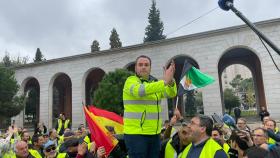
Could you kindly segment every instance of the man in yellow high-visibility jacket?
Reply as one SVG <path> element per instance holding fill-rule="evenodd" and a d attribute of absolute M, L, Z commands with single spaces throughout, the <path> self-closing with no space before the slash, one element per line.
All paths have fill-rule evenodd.
<path fill-rule="evenodd" d="M 173 78 L 175 71 L 175 65 L 172 61 L 170 65 L 164 72 L 163 80 L 158 81 L 150 75 L 151 69 L 151 59 L 147 56 L 141 55 L 136 59 L 135 66 L 135 71 L 136 75 L 128 77 L 125 83 L 123 91 L 124 115 L 124 138 L 127 149 L 128 147 L 128 152 L 129 158 L 154 158 L 159 156 L 160 144 L 160 133 L 162 124 L 161 111 L 162 113 L 161 102 L 161 98 L 171 98 L 176 96 L 177 89 Z"/>
<path fill-rule="evenodd" d="M 61 113 L 58 119 L 57 118 L 57 123 L 55 129 L 56 129 L 59 136 L 62 136 L 64 134 L 64 130 L 67 128 L 71 129 L 71 123 L 69 119 L 67 119 L 64 113 Z"/>
<path fill-rule="evenodd" d="M 213 122 L 211 118 L 207 116 L 203 115 L 197 115 L 191 119 L 191 121 L 189 125 L 190 129 L 190 137 L 192 141 L 192 143 L 188 145 L 179 157 L 180 158 L 228 158 L 228 157 L 223 149 L 216 141 L 211 138 L 211 134 L 213 127 Z"/>

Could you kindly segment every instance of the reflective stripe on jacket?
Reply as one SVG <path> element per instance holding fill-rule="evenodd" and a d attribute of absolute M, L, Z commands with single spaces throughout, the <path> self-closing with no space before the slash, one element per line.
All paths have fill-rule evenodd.
<path fill-rule="evenodd" d="M 30 149 L 28 150 L 31 155 L 35 158 L 42 158 L 41 154 L 36 150 L 32 149 Z"/>
<path fill-rule="evenodd" d="M 173 87 L 169 86 L 165 86 L 163 80 L 157 81 L 142 81 L 139 77 L 135 76 L 131 76 L 126 79 L 123 91 L 124 115 L 124 134 L 139 134 L 150 135 L 159 134 L 161 129 L 162 121 L 161 115 L 162 110 L 161 105 L 161 99 L 165 97 L 170 98 L 175 97 L 177 91 L 176 84 L 173 85 Z"/>
<path fill-rule="evenodd" d="M 209 138 L 205 144 L 200 154 L 199 158 L 214 158 L 215 154 L 217 151 L 222 149 L 222 148 L 216 141 L 211 138 Z M 182 158 L 186 158 L 190 149 L 192 145 L 192 143 L 187 146 L 179 157 Z"/>
<path fill-rule="evenodd" d="M 178 155 L 176 151 L 172 146 L 170 143 L 171 143 L 172 139 L 171 139 L 167 142 L 165 150 L 164 158 L 177 158 Z"/>
<path fill-rule="evenodd" d="M 62 128 L 62 120 L 60 119 L 58 119 L 58 126 L 57 133 L 60 133 L 60 131 Z M 64 123 L 64 129 L 68 128 L 68 127 L 70 120 L 68 119 L 66 119 Z"/>

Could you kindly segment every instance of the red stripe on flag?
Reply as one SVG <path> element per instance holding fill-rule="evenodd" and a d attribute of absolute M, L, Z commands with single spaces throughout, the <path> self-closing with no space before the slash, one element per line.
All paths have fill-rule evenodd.
<path fill-rule="evenodd" d="M 97 121 L 95 121 L 94 116 L 95 118 L 94 114 L 89 111 L 88 111 L 87 107 L 84 106 L 84 111 L 86 120 L 88 124 L 90 132 L 91 132 L 91 136 L 92 140 L 94 140 L 97 146 L 97 148 L 103 146 L 105 146 L 104 147 L 106 151 L 106 155 L 107 157 L 114 148 L 117 144 L 118 141 L 113 137 L 105 127 L 102 127 L 102 125 L 99 125 Z"/>
<path fill-rule="evenodd" d="M 90 112 L 92 112 L 94 115 L 104 117 L 119 123 L 122 124 L 123 124 L 123 118 L 120 116 L 112 112 L 97 108 L 95 106 L 91 105 L 88 108 Z"/>

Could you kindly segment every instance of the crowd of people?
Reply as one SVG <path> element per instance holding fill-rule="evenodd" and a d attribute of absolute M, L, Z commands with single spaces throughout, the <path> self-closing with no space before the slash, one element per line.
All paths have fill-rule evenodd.
<path fill-rule="evenodd" d="M 240 112 L 236 111 L 236 121 L 230 124 L 218 122 L 210 117 L 205 115 L 197 115 L 189 120 L 185 120 L 181 115 L 179 110 L 176 107 L 170 120 L 162 122 L 161 113 L 162 109 L 160 103 L 162 98 L 172 98 L 176 96 L 177 90 L 176 84 L 174 80 L 175 64 L 172 60 L 169 65 L 164 68 L 163 80 L 158 80 L 150 75 L 151 69 L 151 59 L 143 55 L 137 58 L 135 62 L 135 75 L 128 77 L 125 83 L 123 91 L 124 114 L 123 118 L 124 122 L 124 134 L 118 135 L 114 133 L 114 127 L 110 126 L 106 127 L 110 135 L 116 137 L 119 141 L 110 154 L 106 153 L 105 146 L 97 146 L 91 138 L 98 137 L 98 135 L 91 135 L 84 124 L 80 124 L 77 130 L 72 130 L 71 125 L 71 121 L 62 113 L 57 120 L 55 128 L 48 130 L 43 123 L 38 123 L 31 137 L 31 132 L 24 128 L 18 128 L 16 125 L 10 126 L 0 140 L 0 157 L 5 158 L 103 158 L 107 157 L 112 158 L 280 158 L 280 132 L 275 120 L 269 117 L 269 113 L 263 108 L 260 114 L 263 121 L 259 127 L 252 129 L 248 126 L 245 118 L 240 117 Z"/>
<path fill-rule="evenodd" d="M 60 116 L 57 122 L 56 128 L 51 129 L 47 130 L 46 126 L 42 123 L 38 123 L 34 130 L 29 131 L 25 128 L 21 128 L 14 125 L 10 126 L 0 140 L 0 157 L 3 158 L 81 158 L 85 157 L 90 158 L 103 158 L 105 155 L 105 151 L 104 147 L 99 147 L 97 148 L 94 142 L 90 140 L 90 134 L 83 124 L 80 124 L 79 128 L 75 131 L 71 130 L 70 120 L 65 118 L 64 114 L 60 114 Z M 31 135 L 31 134 L 32 132 L 35 132 Z"/>

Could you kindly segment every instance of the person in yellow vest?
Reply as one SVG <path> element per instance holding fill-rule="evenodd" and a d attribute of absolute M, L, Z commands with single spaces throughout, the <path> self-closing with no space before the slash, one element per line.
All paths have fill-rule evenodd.
<path fill-rule="evenodd" d="M 71 129 L 71 123 L 69 119 L 67 119 L 64 113 L 61 113 L 59 116 L 58 120 L 57 118 L 57 123 L 55 128 L 57 131 L 58 135 L 62 136 L 64 134 L 64 130 L 67 128 Z"/>
<path fill-rule="evenodd" d="M 14 153 L 7 157 L 8 158 L 41 158 L 40 155 L 32 155 L 29 150 L 28 148 L 28 144 L 24 141 L 18 141 L 17 143 L 16 141 Z"/>
<path fill-rule="evenodd" d="M 44 139 L 43 135 L 36 134 L 32 136 L 32 144 L 29 148 L 29 150 L 30 154 L 34 156 L 35 157 L 39 157 L 39 154 L 42 158 L 43 156 L 43 152 L 42 148 L 43 149 Z"/>
<path fill-rule="evenodd" d="M 173 137 L 164 141 L 163 142 L 161 146 L 160 155 L 159 157 L 162 158 L 177 158 L 180 154 L 185 148 L 185 147 L 191 143 L 190 136 L 190 129 L 187 124 L 188 123 L 183 122 L 181 127 L 180 127 L 179 131 L 175 133 Z"/>
<path fill-rule="evenodd" d="M 192 141 L 192 143 L 187 146 L 179 157 L 182 158 L 227 158 L 227 155 L 223 149 L 216 141 L 211 138 L 211 134 L 213 127 L 213 122 L 211 118 L 207 116 L 203 115 L 197 115 L 191 119 L 189 126 L 190 128 L 190 137 Z"/>
<path fill-rule="evenodd" d="M 125 143 L 128 149 L 129 158 L 155 158 L 159 156 L 160 144 L 160 134 L 162 123 L 162 115 L 161 98 L 171 98 L 176 96 L 177 92 L 176 85 L 173 78 L 175 71 L 175 63 L 172 61 L 169 66 L 170 67 L 164 69 L 163 80 L 158 80 L 150 75 L 151 71 L 151 60 L 148 56 L 142 55 L 136 58 L 135 65 L 135 75 L 128 77 L 124 85 L 123 92 L 124 114 L 124 137 Z"/>
<path fill-rule="evenodd" d="M 54 141 L 49 140 L 48 142 L 44 144 L 43 148 L 44 156 L 45 154 L 44 158 L 66 158 L 67 154 L 65 153 L 58 153 L 56 149 L 56 146 Z"/>
<path fill-rule="evenodd" d="M 276 129 L 276 123 L 275 121 L 271 119 L 271 120 L 266 121 L 264 127 L 267 130 L 269 138 L 268 143 L 271 144 L 277 144 L 275 143 L 280 142 L 280 133 L 278 129 L 277 127 Z"/>
<path fill-rule="evenodd" d="M 31 145 L 32 143 L 30 136 L 30 134 L 26 131 L 24 131 L 23 133 L 22 131 L 21 140 L 26 142 L 27 143 Z"/>
<path fill-rule="evenodd" d="M 230 147 L 225 141 L 223 138 L 223 134 L 221 130 L 219 128 L 215 127 L 214 127 L 212 131 L 212 136 L 211 134 L 212 139 L 213 139 L 218 143 L 219 143 L 226 153 L 228 153 L 228 152 L 230 148 Z"/>
<path fill-rule="evenodd" d="M 266 130 L 263 128 L 259 128 L 261 127 L 254 129 L 252 134 L 253 142 L 255 146 L 264 148 L 264 149 L 268 150 L 268 135 L 267 130 Z"/>

